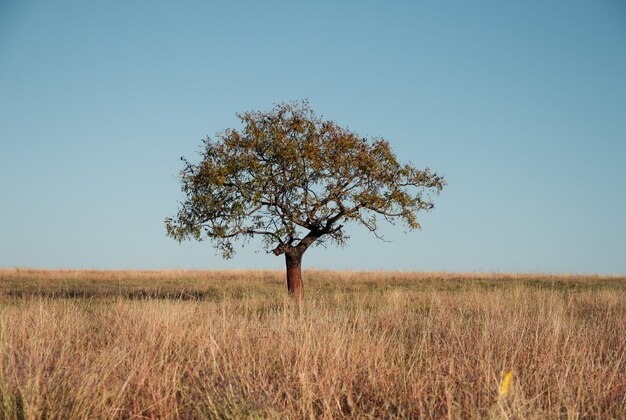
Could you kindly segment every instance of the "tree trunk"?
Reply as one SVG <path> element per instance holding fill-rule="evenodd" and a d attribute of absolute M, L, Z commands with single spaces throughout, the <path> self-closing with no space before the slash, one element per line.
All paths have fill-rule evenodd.
<path fill-rule="evenodd" d="M 298 301 L 301 301 L 304 295 L 301 268 L 302 254 L 298 253 L 285 253 L 286 260 L 287 280 L 288 292 L 291 297 Z"/>

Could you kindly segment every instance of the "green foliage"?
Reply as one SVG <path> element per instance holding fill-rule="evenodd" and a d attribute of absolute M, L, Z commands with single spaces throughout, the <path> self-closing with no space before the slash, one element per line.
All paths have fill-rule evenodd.
<path fill-rule="evenodd" d="M 201 161 L 196 165 L 182 158 L 186 165 L 181 172 L 182 190 L 186 196 L 176 217 L 165 219 L 168 235 L 178 240 L 209 238 L 226 259 L 234 254 L 233 241 L 259 235 L 263 237 L 265 247 L 278 255 L 285 253 L 303 253 L 310 245 L 330 242 L 343 245 L 347 239 L 343 224 L 350 221 L 360 224 L 376 235 L 380 218 L 392 223 L 400 220 L 410 229 L 420 228 L 416 215 L 421 210 L 428 211 L 433 208 L 432 197 L 440 192 L 445 184 L 445 180 L 428 169 L 420 170 L 409 164 L 400 164 L 386 140 L 363 138 L 331 121 L 323 120 L 312 111 L 307 101 L 276 105 L 271 112 L 250 112 L 238 114 L 243 126 L 241 130 L 227 129 L 204 141 Z"/>

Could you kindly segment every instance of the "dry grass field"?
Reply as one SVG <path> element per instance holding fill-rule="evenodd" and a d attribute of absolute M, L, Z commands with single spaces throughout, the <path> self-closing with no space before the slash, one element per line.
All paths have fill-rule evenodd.
<path fill-rule="evenodd" d="M 483 418 L 626 418 L 626 278 L 602 277 L 480 274 L 304 272 L 306 301 L 301 307 L 287 300 L 283 272 L 224 272 L 44 271 L 9 269 L 0 271 L 0 418 L 239 418 L 243 417 L 320 418 L 345 417 Z M 510 382 L 502 381 L 508 371 Z"/>

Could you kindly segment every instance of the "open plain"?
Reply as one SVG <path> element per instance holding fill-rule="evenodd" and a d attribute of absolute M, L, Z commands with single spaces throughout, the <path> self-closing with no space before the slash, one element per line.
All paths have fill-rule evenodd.
<path fill-rule="evenodd" d="M 252 417 L 310 418 L 353 417 L 487 418 L 624 418 L 626 412 L 626 277 L 482 274 L 304 271 L 305 299 L 302 305 L 294 304 L 287 296 L 283 271 L 43 271 L 24 269 L 0 269 L 0 418 L 139 418 Z"/>

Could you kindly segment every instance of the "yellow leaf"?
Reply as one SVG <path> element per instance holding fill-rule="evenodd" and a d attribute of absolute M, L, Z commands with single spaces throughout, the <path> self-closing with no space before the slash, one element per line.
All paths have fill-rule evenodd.
<path fill-rule="evenodd" d="M 512 371 L 508 371 L 503 377 L 500 384 L 499 389 L 499 395 L 501 396 L 505 396 L 508 394 L 512 375 Z"/>

